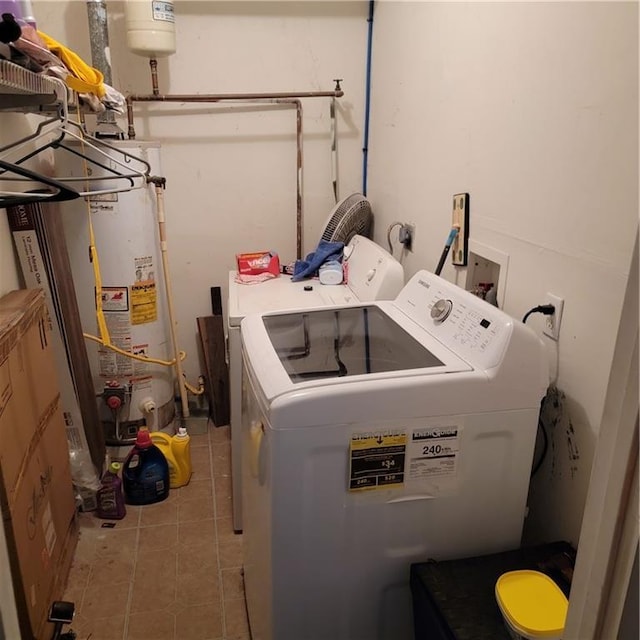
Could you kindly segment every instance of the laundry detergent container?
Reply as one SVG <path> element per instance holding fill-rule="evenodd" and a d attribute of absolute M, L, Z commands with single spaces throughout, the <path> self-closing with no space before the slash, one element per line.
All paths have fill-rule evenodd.
<path fill-rule="evenodd" d="M 519 570 L 505 573 L 498 578 L 495 589 L 496 598 L 510 636 L 515 640 L 560 640 L 564 629 L 568 606 L 567 598 L 553 580 L 541 572 L 530 570 Z"/>

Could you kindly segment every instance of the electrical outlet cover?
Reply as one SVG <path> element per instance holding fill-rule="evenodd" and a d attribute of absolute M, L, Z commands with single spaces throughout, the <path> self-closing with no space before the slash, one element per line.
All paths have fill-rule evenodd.
<path fill-rule="evenodd" d="M 543 330 L 543 333 L 552 339 L 557 341 L 559 339 L 559 335 L 563 311 L 564 299 L 548 292 L 545 297 L 545 304 L 552 304 L 555 308 L 554 314 L 549 316 L 545 316 L 545 322 Z"/>
<path fill-rule="evenodd" d="M 469 205 L 470 197 L 468 193 L 460 193 L 453 195 L 452 226 L 458 226 L 458 233 L 451 248 L 452 264 L 456 266 L 467 266 L 468 262 L 469 226 Z"/>

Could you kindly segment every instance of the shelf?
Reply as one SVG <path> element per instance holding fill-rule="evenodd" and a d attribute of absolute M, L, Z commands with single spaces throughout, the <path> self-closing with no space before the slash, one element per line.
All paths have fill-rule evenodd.
<path fill-rule="evenodd" d="M 64 99 L 64 88 L 55 80 L 49 77 L 32 72 L 20 66 L 5 60 L 0 60 L 0 110 L 8 111 L 36 111 L 49 110 Z"/>

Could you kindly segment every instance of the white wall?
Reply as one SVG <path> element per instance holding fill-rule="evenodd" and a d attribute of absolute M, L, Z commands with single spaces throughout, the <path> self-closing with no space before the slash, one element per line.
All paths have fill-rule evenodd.
<path fill-rule="evenodd" d="M 554 431 L 547 462 L 533 481 L 528 528 L 530 538 L 564 538 L 577 543 L 592 458 L 600 421 L 638 217 L 638 7 L 636 3 L 449 3 L 383 2 L 375 6 L 369 192 L 376 211 L 376 240 L 384 242 L 388 225 L 395 220 L 416 222 L 415 251 L 404 258 L 408 276 L 420 268 L 435 269 L 450 226 L 452 194 L 465 191 L 471 194 L 471 237 L 510 256 L 504 309 L 519 319 L 549 291 L 566 299 L 560 339 L 557 345 L 545 338 L 552 373 L 559 357 L 558 387 L 567 395 L 563 415 Z M 464 277 L 448 264 L 442 275 L 464 283 Z M 540 333 L 543 320 L 537 315 L 528 322 Z"/>
<path fill-rule="evenodd" d="M 471 237 L 510 255 L 505 308 L 518 319 L 549 290 L 566 298 L 559 352 L 559 386 L 566 395 L 564 420 L 557 429 L 547 463 L 533 484 L 529 535 L 577 541 L 593 449 L 597 436 L 637 219 L 638 131 L 638 12 L 633 3 L 434 3 L 379 2 L 375 9 L 369 190 L 376 214 L 376 239 L 384 244 L 388 224 L 399 219 L 416 223 L 415 251 L 404 258 L 407 274 L 436 265 L 450 222 L 451 195 L 464 190 L 471 194 Z M 293 258 L 295 206 L 295 130 L 292 112 L 248 112 L 176 106 L 136 106 L 137 136 L 160 139 L 164 146 L 163 167 L 167 180 L 169 246 L 182 346 L 191 354 L 186 369 L 191 380 L 199 373 L 194 318 L 209 313 L 209 286 L 224 284 L 236 252 L 273 247 L 287 260 Z M 344 77 L 345 97 L 339 101 L 340 194 L 360 189 L 367 2 L 178 2 L 178 54 L 160 62 L 160 92 L 244 92 L 330 89 L 333 77 Z M 328 100 L 304 101 L 305 252 L 314 248 L 318 230 L 331 206 Z M 35 2 L 40 27 L 90 60 L 85 2 Z M 151 92 L 146 60 L 125 52 L 121 2 L 109 3 L 114 84 L 124 92 Z M 463 278 L 448 265 L 442 275 L 461 282 Z M 546 342 L 553 372 L 556 345 Z M 7 232 L 0 228 L 4 264 Z M 542 319 L 533 317 L 530 325 L 540 332 Z M 571 460 L 567 443 L 579 453 Z"/>
<path fill-rule="evenodd" d="M 285 263 L 296 258 L 296 110 L 222 105 L 136 105 L 136 138 L 162 141 L 162 173 L 167 177 L 166 203 L 169 256 L 181 346 L 189 354 L 184 369 L 194 384 L 200 371 L 195 317 L 211 313 L 209 287 L 222 285 L 225 302 L 228 270 L 235 268 L 235 253 L 275 249 Z M 338 100 L 340 192 L 344 196 L 361 188 L 361 129 L 367 25 L 367 2 L 201 2 L 176 1 L 177 54 L 159 61 L 160 93 L 244 93 L 333 91 L 335 78 L 343 78 L 344 97 Z M 334 203 L 331 184 L 330 98 L 303 99 L 303 182 L 304 254 L 316 248 L 320 228 Z M 108 2 L 113 83 L 122 93 L 152 93 L 148 60 L 126 51 L 123 2 Z M 76 51 L 87 61 L 91 60 L 85 2 L 34 2 L 34 10 L 42 29 Z"/>

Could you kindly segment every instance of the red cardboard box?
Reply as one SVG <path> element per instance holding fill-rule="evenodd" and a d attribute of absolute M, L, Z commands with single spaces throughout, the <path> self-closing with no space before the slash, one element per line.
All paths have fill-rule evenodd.
<path fill-rule="evenodd" d="M 280 266 L 278 254 L 273 252 L 263 251 L 259 252 L 236 254 L 238 273 L 241 275 L 258 275 L 264 273 L 270 273 L 277 276 L 280 272 Z"/>

